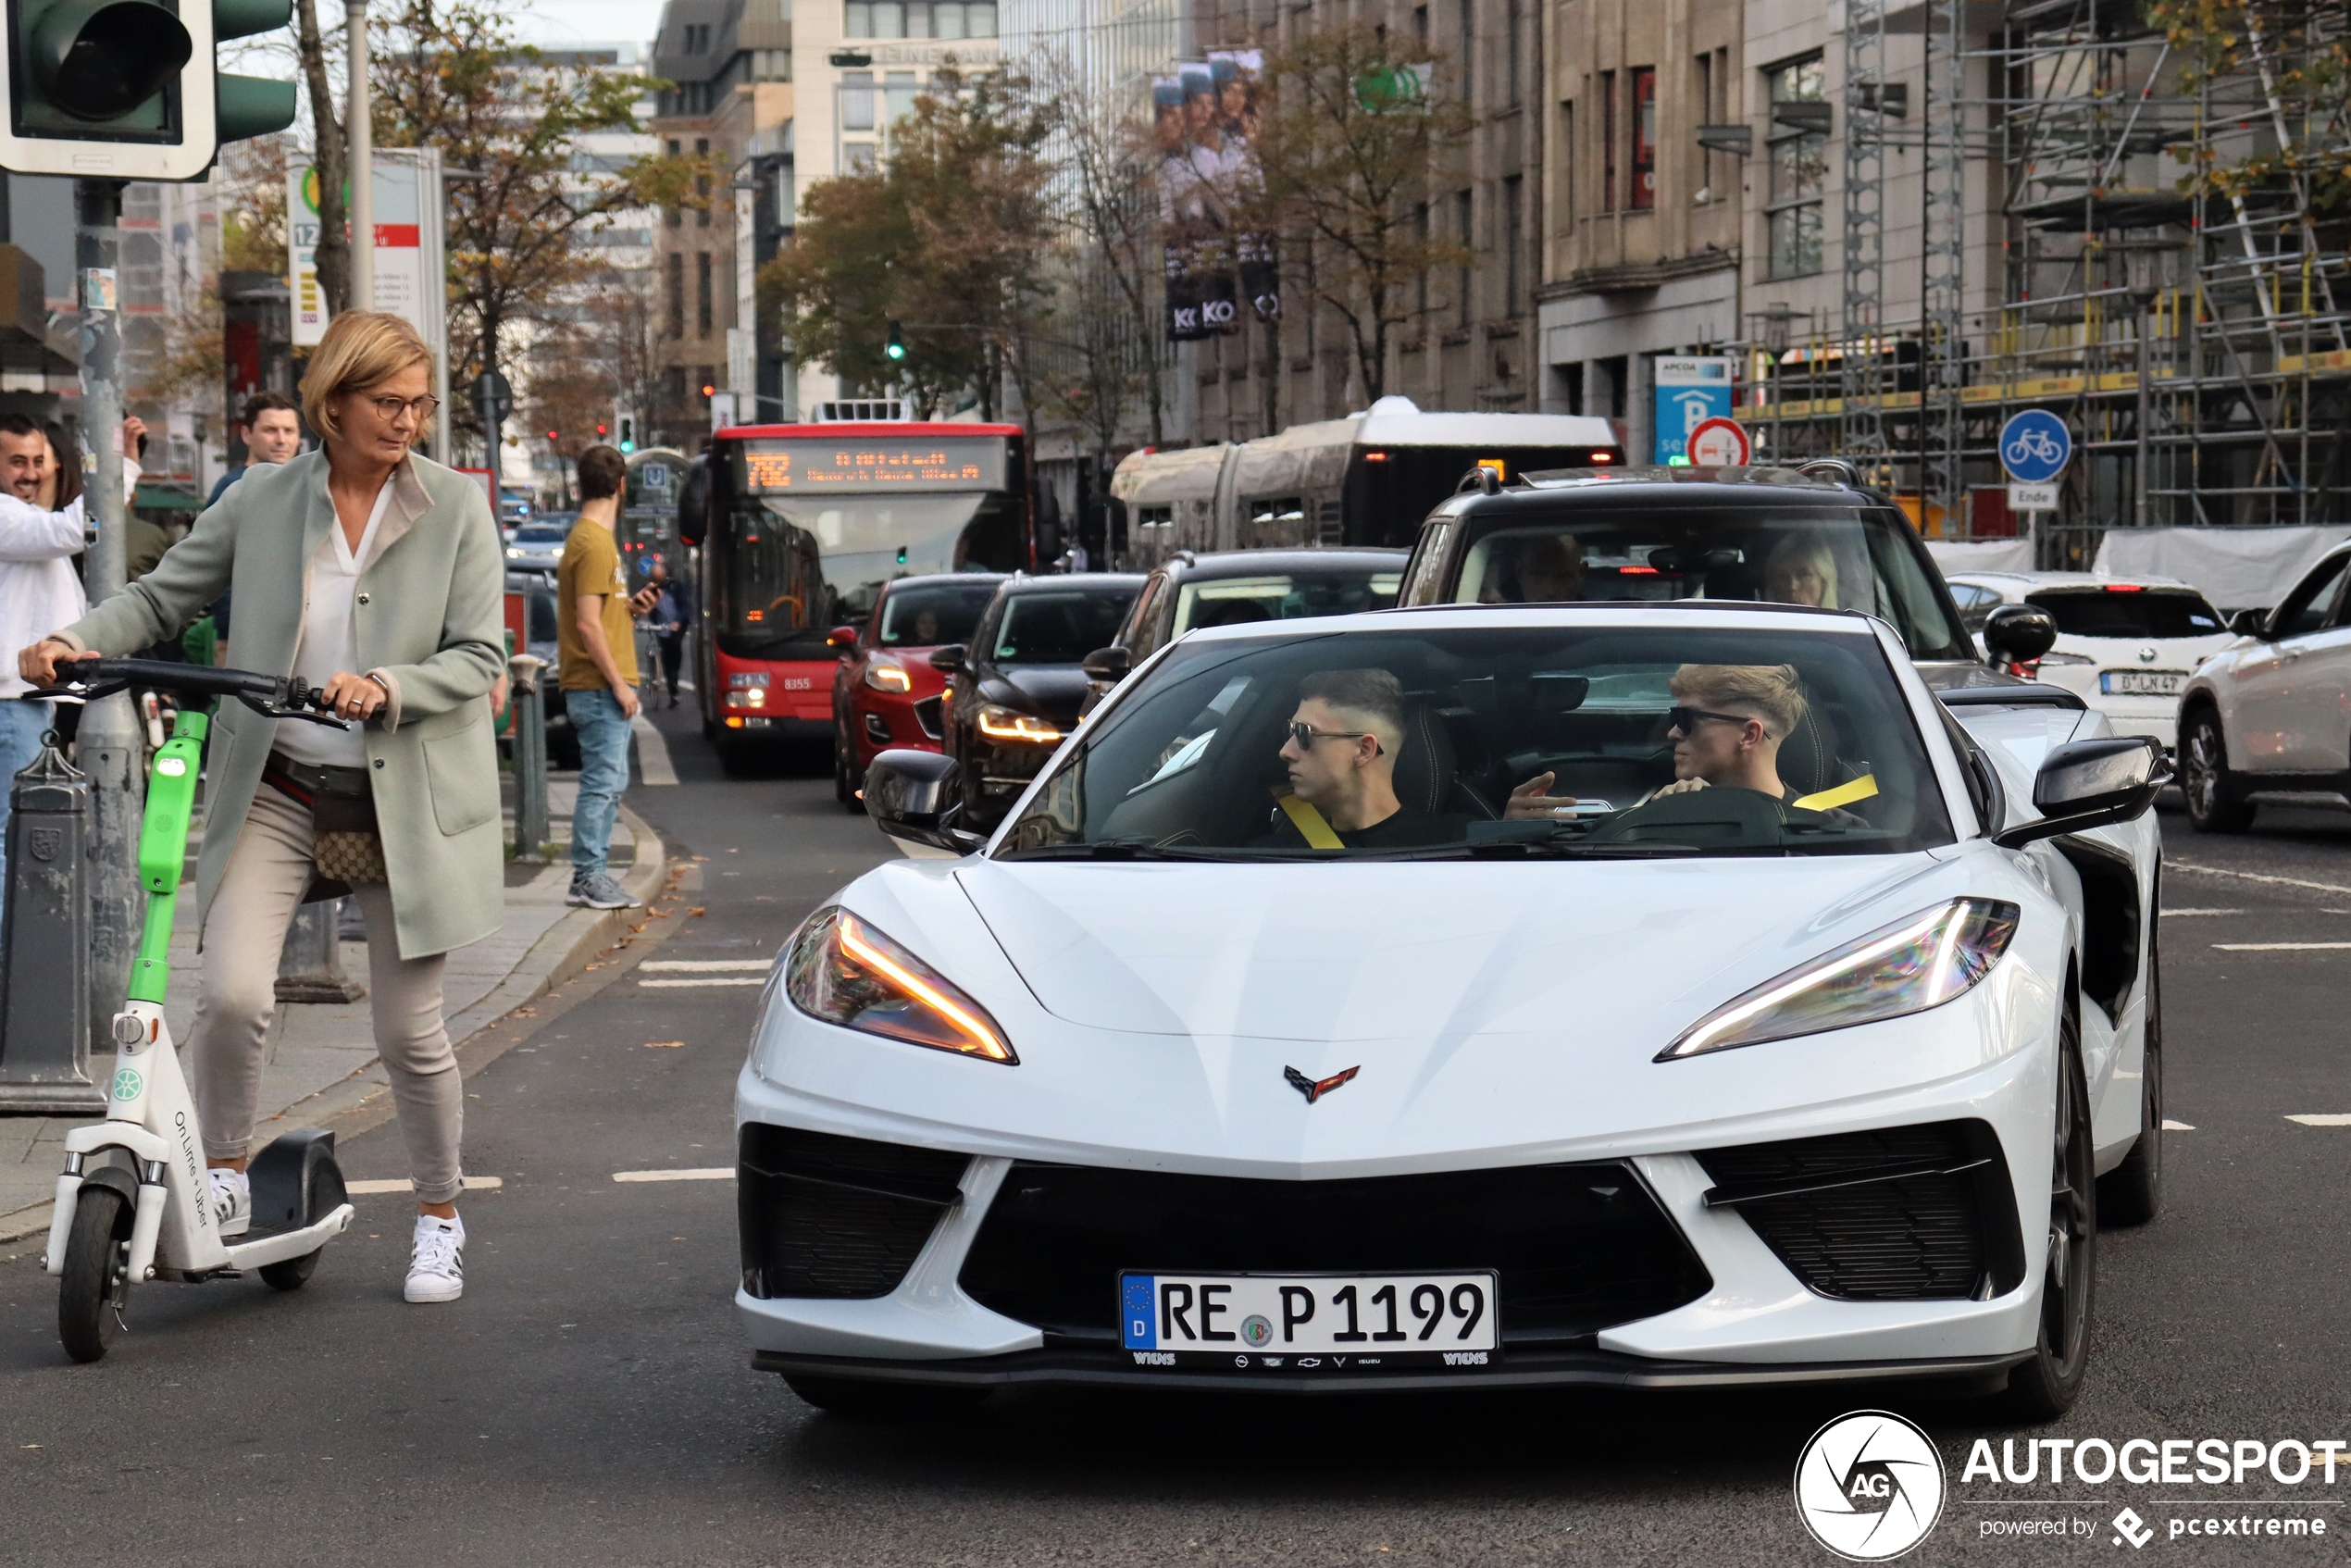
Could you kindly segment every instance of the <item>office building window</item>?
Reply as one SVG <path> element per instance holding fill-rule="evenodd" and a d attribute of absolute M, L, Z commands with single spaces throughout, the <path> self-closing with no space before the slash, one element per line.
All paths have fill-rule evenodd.
<path fill-rule="evenodd" d="M 1463 251 L 1472 255 L 1472 262 L 1462 267 L 1458 281 L 1458 326 L 1466 330 L 1472 323 L 1474 315 L 1473 301 L 1474 267 L 1474 199 L 1472 191 L 1464 189 L 1457 196 L 1457 240 Z"/>
<path fill-rule="evenodd" d="M 1427 203 L 1423 202 L 1415 206 L 1415 231 L 1424 257 L 1432 238 L 1430 208 Z M 1417 301 L 1418 314 L 1424 318 L 1429 314 L 1431 303 L 1431 292 L 1428 270 L 1424 266 L 1420 273 L 1417 285 Z"/>
<path fill-rule="evenodd" d="M 713 331 L 714 315 L 712 255 L 707 252 L 700 252 L 696 257 L 696 318 L 698 334 L 706 337 Z"/>
<path fill-rule="evenodd" d="M 681 227 L 683 213 L 680 205 L 671 205 L 663 209 L 666 226 L 673 229 Z M 674 160 L 681 156 L 681 142 L 676 139 L 669 139 L 665 145 L 666 156 Z"/>
<path fill-rule="evenodd" d="M 1461 0 L 1461 14 L 1460 19 L 1462 90 L 1463 100 L 1474 106 L 1475 102 L 1474 83 L 1476 60 L 1475 0 Z"/>
<path fill-rule="evenodd" d="M 695 187 L 698 199 L 697 213 L 697 227 L 707 229 L 711 223 L 711 183 L 707 174 L 696 176 Z M 706 139 L 697 139 L 695 145 L 696 156 L 706 158 L 710 151 L 710 142 Z"/>
<path fill-rule="evenodd" d="M 1656 191 L 1657 73 L 1654 68 L 1636 68 L 1631 71 L 1632 111 L 1629 208 L 1641 211 L 1654 209 Z"/>
<path fill-rule="evenodd" d="M 1513 108 L 1523 104 L 1523 86 L 1525 71 L 1524 62 L 1530 52 L 1531 41 L 1521 36 L 1524 22 L 1524 0 L 1507 0 L 1504 50 L 1507 67 L 1506 75 L 1507 104 Z"/>
<path fill-rule="evenodd" d="M 1618 99 L 1616 72 L 1600 72 L 1601 156 L 1601 185 L 1599 211 L 1613 212 L 1618 209 Z"/>
<path fill-rule="evenodd" d="M 868 172 L 875 168 L 877 161 L 877 148 L 875 143 L 843 143 L 843 167 L 846 171 L 855 173 Z"/>
<path fill-rule="evenodd" d="M 870 71 L 849 71 L 842 74 L 840 90 L 840 128 L 846 131 L 873 131 L 876 128 L 873 75 Z"/>
<path fill-rule="evenodd" d="M 950 40 L 994 38 L 997 34 L 998 17 L 996 0 L 847 0 L 844 8 L 843 37 L 853 39 L 934 38 Z"/>
<path fill-rule="evenodd" d="M 916 73 L 910 71 L 885 73 L 883 88 L 887 123 L 894 124 L 913 115 L 915 98 L 919 91 Z"/>
<path fill-rule="evenodd" d="M 1575 205 L 1575 162 L 1576 155 L 1574 104 L 1571 99 L 1560 105 L 1560 149 L 1557 192 L 1558 232 L 1570 233 L 1577 215 Z"/>
<path fill-rule="evenodd" d="M 1505 248 L 1506 314 L 1515 317 L 1523 312 L 1524 277 L 1524 178 L 1511 175 L 1502 181 L 1504 243 Z"/>
<path fill-rule="evenodd" d="M 1825 180 L 1827 135 L 1822 131 L 1782 124 L 1775 113 L 1766 138 L 1769 175 L 1766 211 L 1769 277 L 1779 279 L 1816 274 L 1822 270 L 1822 202 Z M 1822 57 L 1816 55 L 1766 69 L 1767 99 L 1773 105 L 1822 102 L 1824 80 Z"/>
<path fill-rule="evenodd" d="M 684 254 L 674 250 L 666 256 L 667 277 L 667 336 L 679 339 L 684 333 L 685 311 Z"/>
<path fill-rule="evenodd" d="M 709 51 L 711 29 L 708 23 L 698 24 L 689 23 L 683 26 L 682 52 L 690 56 L 705 54 Z"/>

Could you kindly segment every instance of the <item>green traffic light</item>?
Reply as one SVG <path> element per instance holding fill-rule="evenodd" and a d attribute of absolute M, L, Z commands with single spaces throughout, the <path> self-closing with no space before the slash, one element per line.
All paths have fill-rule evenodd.
<path fill-rule="evenodd" d="M 636 449 L 636 444 L 632 440 L 623 439 L 619 443 L 619 449 L 624 454 L 632 454 Z"/>
<path fill-rule="evenodd" d="M 884 353 L 887 358 L 893 362 L 900 362 L 905 359 L 907 353 L 899 323 L 893 320 L 889 323 Z"/>

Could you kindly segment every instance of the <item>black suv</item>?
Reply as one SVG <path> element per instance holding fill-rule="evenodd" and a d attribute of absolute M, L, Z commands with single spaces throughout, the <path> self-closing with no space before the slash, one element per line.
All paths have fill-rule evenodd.
<path fill-rule="evenodd" d="M 1789 603 L 1862 611 L 1890 623 L 1932 686 L 1984 685 L 1988 676 L 1942 577 L 1907 517 L 1882 496 L 1826 470 L 1690 467 L 1535 471 L 1506 486 L 1486 482 L 1447 500 L 1425 522 L 1405 574 L 1399 603 L 1407 608 L 1452 604 L 1701 599 Z"/>

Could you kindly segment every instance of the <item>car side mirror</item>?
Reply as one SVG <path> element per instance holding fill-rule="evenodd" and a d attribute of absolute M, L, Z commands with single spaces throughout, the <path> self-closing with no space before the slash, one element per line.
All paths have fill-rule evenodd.
<path fill-rule="evenodd" d="M 2034 780 L 2034 803 L 2042 816 L 1994 835 L 1996 843 L 2016 849 L 2036 840 L 2134 819 L 2152 807 L 2158 791 L 2171 779 L 2159 742 L 2146 737 L 2107 737 L 2068 743 L 2053 749 L 2045 759 Z"/>
<path fill-rule="evenodd" d="M 967 649 L 962 645 L 947 645 L 936 649 L 929 656 L 929 664 L 936 669 L 950 674 L 961 673 L 968 667 Z"/>
<path fill-rule="evenodd" d="M 858 644 L 858 632 L 854 627 L 844 625 L 832 629 L 827 636 L 826 644 L 828 649 L 839 653 L 847 654 L 853 653 Z"/>
<path fill-rule="evenodd" d="M 2259 607 L 2237 610 L 2229 619 L 2228 629 L 2237 635 L 2267 640 L 2270 612 Z"/>
<path fill-rule="evenodd" d="M 984 845 L 985 837 L 952 826 L 960 810 L 957 763 L 940 754 L 906 749 L 891 749 L 881 752 L 868 767 L 863 795 L 865 808 L 884 834 L 965 855 Z"/>
<path fill-rule="evenodd" d="M 2054 618 L 2045 610 L 2030 604 L 2004 604 L 1993 610 L 1984 622 L 1982 636 L 1996 662 L 2007 664 L 2030 664 L 2048 653 L 2058 634 Z"/>
<path fill-rule="evenodd" d="M 1086 655 L 1081 665 L 1083 672 L 1091 679 L 1113 683 L 1122 679 L 1132 671 L 1132 653 L 1125 646 L 1113 645 L 1097 650 Z"/>

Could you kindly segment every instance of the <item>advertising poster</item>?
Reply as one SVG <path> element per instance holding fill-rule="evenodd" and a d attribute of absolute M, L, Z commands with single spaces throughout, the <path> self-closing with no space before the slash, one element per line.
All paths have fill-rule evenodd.
<path fill-rule="evenodd" d="M 1160 156 L 1157 175 L 1163 237 L 1169 340 L 1194 341 L 1235 330 L 1242 299 L 1264 319 L 1278 317 L 1280 305 L 1272 236 L 1236 230 L 1233 215 L 1260 179 L 1253 144 L 1263 56 L 1258 50 L 1212 51 L 1204 60 L 1177 63 L 1173 75 L 1155 78 L 1152 86 L 1153 136 Z"/>
<path fill-rule="evenodd" d="M 1651 461 L 1661 466 L 1686 455 L 1689 440 L 1707 421 L 1730 417 L 1735 361 L 1728 356 L 1661 356 L 1656 359 L 1654 453 Z"/>

